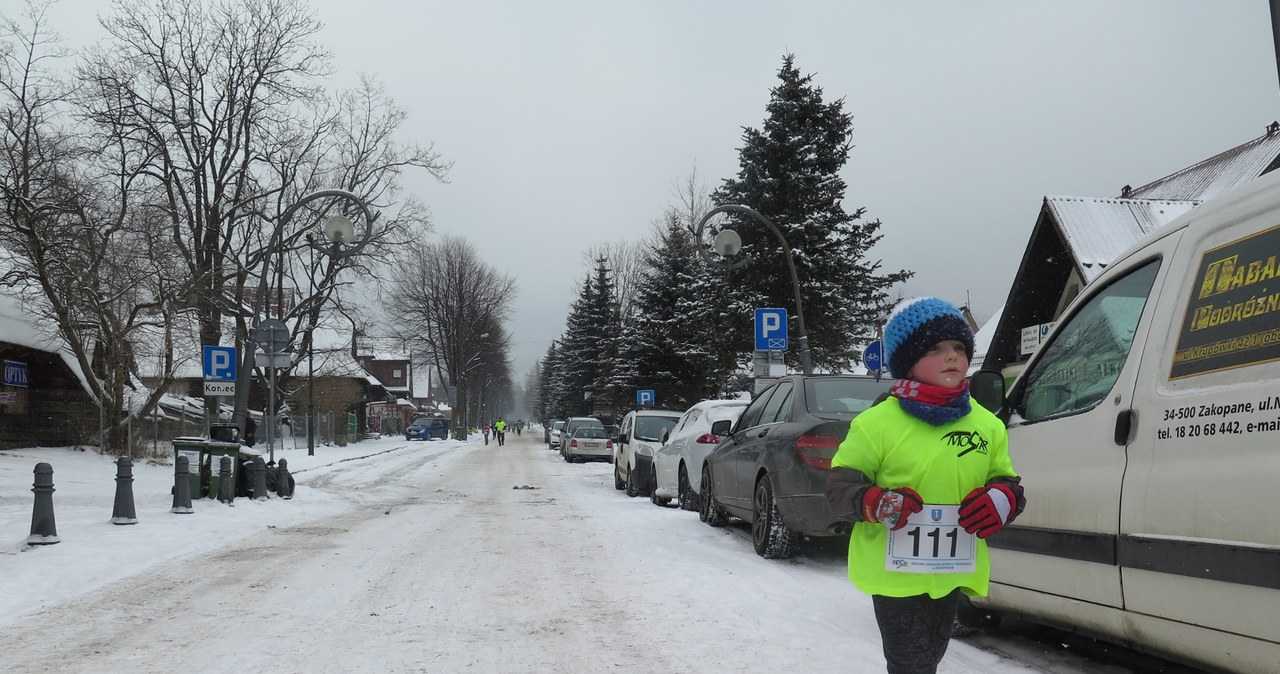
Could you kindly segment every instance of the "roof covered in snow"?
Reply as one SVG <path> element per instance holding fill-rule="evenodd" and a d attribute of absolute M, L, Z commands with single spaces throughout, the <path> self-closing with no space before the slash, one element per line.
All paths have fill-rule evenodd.
<path fill-rule="evenodd" d="M 1168 201 L 1087 197 L 1050 196 L 1045 198 L 1045 207 L 1052 216 L 1075 260 L 1082 278 L 1088 283 L 1098 276 L 1118 255 L 1144 236 L 1198 205 L 1199 201 Z"/>

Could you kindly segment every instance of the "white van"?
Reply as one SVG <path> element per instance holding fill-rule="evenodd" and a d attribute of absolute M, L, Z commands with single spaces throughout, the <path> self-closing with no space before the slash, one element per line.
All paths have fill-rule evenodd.
<path fill-rule="evenodd" d="M 1025 486 L 1028 507 L 1012 526 L 989 539 L 993 572 L 990 596 L 971 600 L 978 608 L 1062 626 L 1200 666 L 1235 672 L 1280 672 L 1280 396 L 1280 170 L 1182 215 L 1125 252 L 1074 300 L 1003 399 L 1003 380 L 997 371 L 978 372 L 973 378 L 973 397 L 1008 421 L 1010 454 Z"/>

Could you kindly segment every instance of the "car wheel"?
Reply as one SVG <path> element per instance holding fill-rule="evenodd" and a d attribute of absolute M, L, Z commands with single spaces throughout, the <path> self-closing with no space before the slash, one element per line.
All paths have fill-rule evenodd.
<path fill-rule="evenodd" d="M 678 504 L 680 509 L 688 511 L 698 511 L 699 509 L 697 494 L 693 492 L 690 485 L 686 466 L 682 464 L 679 469 L 678 482 Z"/>
<path fill-rule="evenodd" d="M 727 522 L 727 516 L 716 506 L 714 498 L 714 488 L 709 465 L 703 467 L 702 478 L 703 491 L 699 505 L 699 519 L 713 527 L 723 527 Z"/>
<path fill-rule="evenodd" d="M 625 476 L 625 492 L 627 496 L 633 498 L 639 495 L 639 491 L 634 480 L 634 472 L 629 468 L 627 468 Z"/>
<path fill-rule="evenodd" d="M 758 482 L 753 495 L 753 513 L 752 532 L 753 546 L 758 555 L 767 559 L 786 559 L 792 556 L 799 535 L 787 529 L 782 521 L 769 479 L 765 475 Z"/>
<path fill-rule="evenodd" d="M 668 497 L 659 497 L 656 493 L 656 488 L 658 483 L 656 465 L 653 471 L 650 492 L 650 500 L 652 504 L 661 507 L 665 507 L 670 503 L 671 499 Z"/>

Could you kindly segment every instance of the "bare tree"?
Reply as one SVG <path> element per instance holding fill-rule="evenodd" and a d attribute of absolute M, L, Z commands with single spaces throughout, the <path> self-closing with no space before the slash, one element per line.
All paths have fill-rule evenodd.
<path fill-rule="evenodd" d="M 154 210 L 134 204 L 133 184 L 127 175 L 115 182 L 103 167 L 122 159 L 114 147 L 96 148 L 85 146 L 82 135 L 60 127 L 68 112 L 71 88 L 53 75 L 55 62 L 65 56 L 45 22 L 48 4 L 27 4 L 23 22 L 5 17 L 0 26 L 0 195 L 3 199 L 0 238 L 8 252 L 2 282 L 26 298 L 25 306 L 59 333 L 79 364 L 108 424 L 108 445 L 117 451 L 124 447 L 123 425 L 129 414 L 145 414 L 153 409 L 180 362 L 174 356 L 174 325 L 186 284 L 184 271 L 172 263 L 176 258 Z M 145 341 L 158 345 L 161 387 L 148 391 L 139 386 L 134 345 Z"/>
<path fill-rule="evenodd" d="M 473 420 L 467 415 L 467 404 L 475 398 L 467 389 L 473 383 L 484 382 L 487 374 L 496 384 L 505 381 L 509 390 L 510 375 L 507 354 L 509 337 L 502 326 L 509 315 L 515 292 L 514 278 L 498 272 L 485 262 L 473 244 L 459 237 L 445 236 L 437 242 L 418 241 L 407 244 L 395 258 L 385 309 L 398 320 L 396 328 L 404 339 L 413 341 L 421 352 L 430 354 L 438 370 L 446 374 L 451 385 L 457 387 L 455 397 L 455 420 L 462 429 Z"/>
<path fill-rule="evenodd" d="M 602 258 L 606 268 L 610 270 L 614 284 L 614 289 L 619 315 L 623 317 L 628 316 L 632 309 L 632 299 L 641 275 L 645 269 L 643 260 L 644 242 L 610 242 L 590 246 L 584 253 L 584 260 L 588 267 L 594 267 Z"/>
<path fill-rule="evenodd" d="M 114 0 L 114 13 L 101 21 L 113 41 L 87 55 L 76 76 L 85 86 L 80 105 L 103 146 L 119 145 L 122 158 L 117 174 L 149 186 L 159 197 L 152 206 L 167 219 L 169 237 L 187 271 L 203 344 L 219 344 L 230 316 L 237 341 L 246 344 L 250 327 L 268 314 L 295 322 L 291 332 L 309 334 L 325 302 L 333 297 L 343 269 L 366 265 L 364 258 L 408 237 L 406 230 L 426 224 L 425 210 L 410 201 L 393 218 L 351 218 L 368 231 L 370 244 L 357 255 L 326 255 L 314 266 L 305 234 L 331 212 L 358 213 L 358 203 L 317 203 L 286 223 L 282 216 L 301 197 L 322 188 L 345 189 L 379 210 L 393 206 L 399 188 L 395 177 L 406 167 L 421 167 L 442 178 L 448 167 L 429 149 L 396 146 L 390 139 L 405 117 L 371 80 L 331 102 L 318 83 L 328 71 L 329 54 L 316 43 L 319 22 L 304 0 L 249 0 L 173 3 L 162 0 Z M 246 348 L 235 402 L 238 416 L 246 407 L 253 351 Z M 286 290 L 295 296 L 307 274 L 308 295 L 303 302 L 284 302 Z"/>

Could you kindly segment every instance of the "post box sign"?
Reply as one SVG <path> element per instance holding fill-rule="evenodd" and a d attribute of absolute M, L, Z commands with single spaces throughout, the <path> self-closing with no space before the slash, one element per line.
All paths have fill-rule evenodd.
<path fill-rule="evenodd" d="M 3 360 L 3 384 L 7 386 L 21 387 L 24 388 L 28 387 L 28 368 L 26 363 L 14 361 Z"/>

